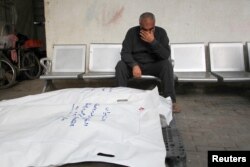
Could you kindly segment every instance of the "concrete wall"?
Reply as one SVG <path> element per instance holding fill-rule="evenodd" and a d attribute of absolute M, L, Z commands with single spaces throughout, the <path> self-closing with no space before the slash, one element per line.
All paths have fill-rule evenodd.
<path fill-rule="evenodd" d="M 226 42 L 237 41 L 244 42 L 250 40 L 250 0 L 153 0 L 77 0 L 45 0 L 45 9 L 46 31 L 48 57 L 52 56 L 52 50 L 53 44 L 76 44 L 83 43 L 89 45 L 91 43 L 121 43 L 127 30 L 133 26 L 138 25 L 138 18 L 140 14 L 146 11 L 152 12 L 156 15 L 157 25 L 166 29 L 168 33 L 171 43 L 196 42 Z"/>

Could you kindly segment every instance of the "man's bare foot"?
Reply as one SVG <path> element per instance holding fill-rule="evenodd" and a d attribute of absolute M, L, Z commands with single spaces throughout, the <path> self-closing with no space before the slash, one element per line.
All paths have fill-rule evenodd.
<path fill-rule="evenodd" d="M 180 113 L 181 111 L 180 107 L 175 103 L 174 102 L 172 106 L 173 108 L 173 113 Z"/>

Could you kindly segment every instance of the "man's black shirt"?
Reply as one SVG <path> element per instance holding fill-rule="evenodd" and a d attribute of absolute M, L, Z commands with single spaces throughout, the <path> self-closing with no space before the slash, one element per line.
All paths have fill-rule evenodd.
<path fill-rule="evenodd" d="M 169 58 L 171 53 L 169 45 L 169 39 L 166 32 L 163 28 L 159 27 L 155 27 L 155 33 L 154 31 L 155 39 L 152 43 L 148 43 L 144 41 L 140 38 L 140 26 L 136 26 L 129 29 L 126 35 L 122 45 L 121 58 L 124 62 L 132 68 L 134 66 L 140 64 L 144 64 L 156 62 L 160 60 L 168 59 Z"/>

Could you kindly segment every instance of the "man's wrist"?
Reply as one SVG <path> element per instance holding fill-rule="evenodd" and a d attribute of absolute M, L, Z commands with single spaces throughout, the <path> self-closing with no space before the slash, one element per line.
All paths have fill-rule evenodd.
<path fill-rule="evenodd" d="M 133 69 L 135 67 L 139 65 L 136 63 L 135 62 L 132 66 Z"/>

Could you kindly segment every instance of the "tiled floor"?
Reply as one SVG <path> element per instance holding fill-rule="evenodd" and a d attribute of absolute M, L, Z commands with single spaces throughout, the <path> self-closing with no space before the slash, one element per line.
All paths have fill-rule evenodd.
<path fill-rule="evenodd" d="M 179 85 L 177 88 L 177 100 L 182 109 L 182 113 L 175 114 L 178 128 L 180 130 L 183 140 L 187 155 L 187 167 L 207 167 L 207 150 L 250 150 L 250 85 L 245 84 L 241 85 L 221 85 L 219 86 L 206 84 L 208 85 Z M 10 89 L 0 90 L 0 100 L 14 98 L 34 94 L 41 93 L 43 82 L 39 80 L 35 80 L 31 81 L 22 81 Z M 100 82 L 92 81 L 87 83 L 80 80 L 76 81 L 66 80 L 68 81 L 61 82 L 57 81 L 56 85 L 58 88 L 71 87 L 84 87 L 88 86 L 95 87 L 100 85 L 105 86 L 109 86 L 113 84 L 112 80 L 104 83 L 106 84 L 100 84 Z M 113 165 L 97 164 L 90 163 L 86 164 L 67 165 L 64 167 L 105 167 Z"/>
<path fill-rule="evenodd" d="M 191 93 L 178 95 L 179 102 L 183 109 L 182 113 L 177 115 L 177 126 L 182 134 L 183 140 L 187 154 L 187 163 L 189 167 L 203 167 L 207 166 L 207 150 L 250 150 L 250 103 L 249 92 L 246 90 L 231 86 L 221 91 L 220 88 L 215 88 L 212 92 L 206 93 Z"/>

